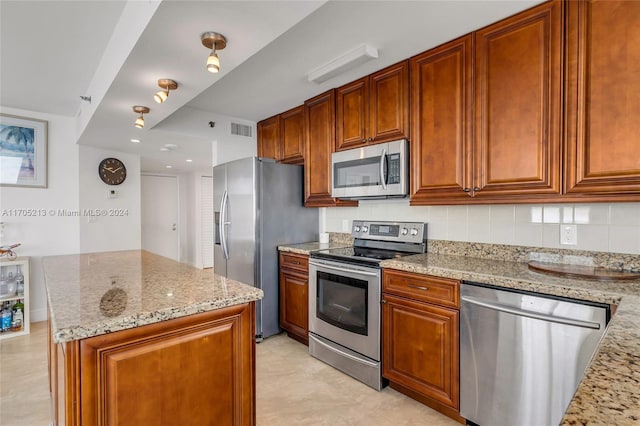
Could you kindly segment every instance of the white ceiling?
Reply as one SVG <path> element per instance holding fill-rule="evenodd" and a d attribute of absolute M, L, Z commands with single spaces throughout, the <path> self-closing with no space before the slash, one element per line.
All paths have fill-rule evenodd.
<path fill-rule="evenodd" d="M 205 124 L 225 116 L 257 121 L 301 104 L 304 100 L 539 3 L 539 0 L 496 1 L 492 0 L 448 1 L 197 1 L 163 0 L 95 111 L 78 143 L 142 155 L 143 171 L 166 171 L 164 164 L 173 164 L 177 172 L 211 167 L 211 141 L 225 142 Z M 74 116 L 79 112 L 79 97 L 87 88 L 123 9 L 123 1 L 72 1 L 21 2 L 1 0 L 0 4 L 2 52 L 0 105 L 37 111 Z M 379 49 L 379 57 L 320 84 L 307 82 L 307 73 L 362 43 L 367 43 Z M 219 52 L 222 71 L 217 75 L 206 72 L 204 65 L 209 52 L 200 44 L 200 33 L 214 30 L 227 36 L 227 48 Z M 180 86 L 162 106 L 152 101 L 158 78 L 173 78 Z M 132 105 L 145 105 L 151 108 L 143 130 L 134 129 Z M 169 154 L 158 149 L 167 142 L 180 147 Z M 142 139 L 140 144 L 130 143 L 131 138 Z M 195 161 L 186 164 L 187 156 Z"/>

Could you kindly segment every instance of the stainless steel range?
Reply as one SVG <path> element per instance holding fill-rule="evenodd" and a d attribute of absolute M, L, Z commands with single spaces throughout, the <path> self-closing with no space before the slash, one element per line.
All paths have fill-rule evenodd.
<path fill-rule="evenodd" d="M 426 251 L 427 224 L 412 222 L 353 221 L 354 247 L 340 248 L 311 252 L 309 266 L 309 350 L 310 354 L 378 390 L 383 387 L 381 371 L 380 307 L 381 293 L 381 261 Z"/>

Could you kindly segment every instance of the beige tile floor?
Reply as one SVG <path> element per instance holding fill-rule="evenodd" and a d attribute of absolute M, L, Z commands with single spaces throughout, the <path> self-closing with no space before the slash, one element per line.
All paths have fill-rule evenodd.
<path fill-rule="evenodd" d="M 282 334 L 267 339 L 257 346 L 257 424 L 261 426 L 316 425 L 338 426 L 347 425 L 385 426 L 422 425 L 436 426 L 457 425 L 454 421 L 407 397 L 389 388 L 379 393 L 308 355 L 307 347 Z M 46 322 L 33 323 L 30 335 L 0 341 L 0 426 L 48 426 L 50 421 L 47 369 L 46 334 Z"/>

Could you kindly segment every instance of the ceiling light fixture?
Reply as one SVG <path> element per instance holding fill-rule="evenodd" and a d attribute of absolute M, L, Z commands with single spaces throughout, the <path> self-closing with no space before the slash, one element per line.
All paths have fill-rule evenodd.
<path fill-rule="evenodd" d="M 214 32 L 206 32 L 201 35 L 201 41 L 204 46 L 211 50 L 211 52 L 207 59 L 206 67 L 209 72 L 214 73 L 218 73 L 220 69 L 220 64 L 218 56 L 216 52 L 218 50 L 223 50 L 226 46 L 226 38 L 221 34 Z"/>
<path fill-rule="evenodd" d="M 142 142 L 138 139 L 131 139 L 129 140 L 133 143 L 139 143 Z"/>
<path fill-rule="evenodd" d="M 158 79 L 158 86 L 165 90 L 155 92 L 154 99 L 157 103 L 161 104 L 168 98 L 170 90 L 176 90 L 178 86 L 177 82 L 173 80 L 169 79 Z"/>
<path fill-rule="evenodd" d="M 143 114 L 149 113 L 150 111 L 149 107 L 143 106 L 133 106 L 133 111 L 141 115 L 135 120 L 135 127 L 139 128 L 143 128 L 144 126 L 144 119 Z"/>
<path fill-rule="evenodd" d="M 169 169 L 172 168 L 172 167 L 173 166 L 169 165 L 164 166 Z"/>
<path fill-rule="evenodd" d="M 357 66 L 365 62 L 378 57 L 378 50 L 375 48 L 367 44 L 362 44 L 310 72 L 307 76 L 309 82 L 321 83 L 333 77 Z"/>

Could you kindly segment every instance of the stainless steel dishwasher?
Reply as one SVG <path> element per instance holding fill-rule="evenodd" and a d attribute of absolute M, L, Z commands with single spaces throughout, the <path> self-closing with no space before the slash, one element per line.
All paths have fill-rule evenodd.
<path fill-rule="evenodd" d="M 573 300 L 516 291 L 511 291 L 474 283 L 462 283 L 461 288 L 460 358 L 460 414 L 472 424 L 498 426 L 535 426 L 558 425 L 565 411 L 604 332 L 610 314 L 608 305 Z"/>

